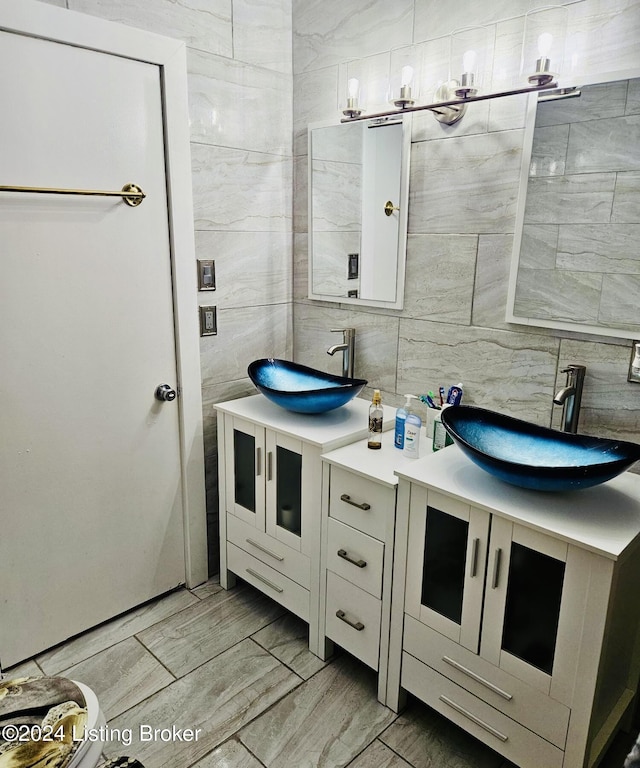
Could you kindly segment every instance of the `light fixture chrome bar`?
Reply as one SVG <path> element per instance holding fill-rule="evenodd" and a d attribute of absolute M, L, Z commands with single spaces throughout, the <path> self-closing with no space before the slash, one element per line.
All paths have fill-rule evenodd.
<path fill-rule="evenodd" d="M 128 183 L 119 191 L 108 191 L 76 189 L 49 188 L 43 187 L 8 186 L 0 185 L 0 192 L 38 193 L 47 194 L 81 195 L 84 196 L 115 196 L 122 197 L 124 201 L 131 206 L 138 206 L 146 196 L 139 186 L 134 184 Z"/>
<path fill-rule="evenodd" d="M 437 113 L 446 107 L 461 106 L 474 102 L 488 100 L 510 96 L 531 93 L 553 89 L 557 89 L 557 83 L 553 82 L 545 85 L 524 87 L 522 88 L 488 94 L 483 94 L 425 105 L 417 105 L 405 108 L 376 113 L 368 114 L 363 113 L 358 116 L 350 118 L 342 118 L 341 122 L 346 123 L 364 120 L 377 119 L 394 115 L 397 116 L 406 113 L 411 113 L 426 110 Z"/>
<path fill-rule="evenodd" d="M 558 88 L 548 92 L 539 94 L 538 101 L 543 102 L 566 99 L 566 98 L 581 97 L 581 90 L 576 87 L 570 87 L 568 88 Z"/>

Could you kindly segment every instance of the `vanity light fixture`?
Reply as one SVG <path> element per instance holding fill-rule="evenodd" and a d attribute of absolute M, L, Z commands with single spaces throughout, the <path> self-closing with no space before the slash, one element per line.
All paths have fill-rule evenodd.
<path fill-rule="evenodd" d="M 482 93 L 483 81 L 489 79 L 489 63 L 493 58 L 493 26 L 469 27 L 452 32 L 450 38 L 449 65 L 449 80 L 441 83 L 434 95 L 433 103 L 416 104 L 414 94 L 415 70 L 407 63 L 403 66 L 398 96 L 397 86 L 389 89 L 392 95 L 388 100 L 398 109 L 367 114 L 350 99 L 341 122 L 369 119 L 382 119 L 409 112 L 430 111 L 439 122 L 450 126 L 461 119 L 469 103 L 543 91 L 554 91 L 553 99 L 580 94 L 576 87 L 558 89 L 557 76 L 562 72 L 567 21 L 567 8 L 563 6 L 544 6 L 525 13 L 524 33 L 521 50 L 520 75 L 530 85 L 518 86 L 492 93 Z M 394 56 L 406 56 L 410 51 L 391 52 L 393 70 L 398 71 L 393 61 Z M 415 45 L 412 54 L 415 60 Z M 351 109 L 354 103 L 357 108 Z"/>
<path fill-rule="evenodd" d="M 492 59 L 493 36 L 488 27 L 482 26 L 472 26 L 455 30 L 451 34 L 449 40 L 449 69 L 452 79 L 459 81 L 454 90 L 456 96 L 463 98 L 477 95 L 483 84 L 486 67 L 486 61 Z"/>
<path fill-rule="evenodd" d="M 349 78 L 347 85 L 347 102 L 346 107 L 343 111 L 343 114 L 349 118 L 355 118 L 361 115 L 362 111 L 359 106 L 359 95 L 360 87 L 359 80 L 355 78 Z"/>
<path fill-rule="evenodd" d="M 538 51 L 539 57 L 536 62 L 536 69 L 534 73 L 528 77 L 528 81 L 533 84 L 543 85 L 553 80 L 553 76 L 550 72 L 550 60 L 548 57 L 554 37 L 549 32 L 544 32 L 538 38 Z"/>
<path fill-rule="evenodd" d="M 564 50 L 568 12 L 566 6 L 546 6 L 528 11 L 525 15 L 520 73 L 521 77 L 533 85 L 545 85 L 552 82 L 561 72 L 563 66 Z M 531 70 L 535 60 L 535 70 Z"/>
<path fill-rule="evenodd" d="M 456 95 L 461 97 L 474 96 L 478 90 L 476 86 L 476 77 L 477 55 L 475 51 L 471 49 L 466 51 L 463 57 L 463 72 L 461 76 L 460 86 L 455 91 Z"/>
<path fill-rule="evenodd" d="M 409 65 L 405 65 L 402 69 L 401 74 L 400 97 L 393 100 L 394 105 L 405 110 L 405 108 L 413 105 L 415 101 L 412 97 L 412 84 L 414 76 L 414 71 L 413 67 Z"/>
<path fill-rule="evenodd" d="M 557 89 L 557 83 L 553 82 L 539 86 L 532 86 L 485 94 L 480 94 L 463 98 L 453 98 L 457 81 L 451 81 L 441 85 L 435 95 L 436 101 L 429 104 L 409 106 L 399 110 L 392 110 L 369 114 L 363 114 L 359 112 L 342 119 L 341 123 L 363 120 L 380 120 L 391 117 L 396 117 L 403 112 L 410 113 L 422 111 L 431 111 L 438 120 L 446 124 L 452 124 L 461 118 L 469 103 L 488 100 L 510 96 L 538 92 L 543 92 L 547 90 Z M 575 89 L 571 88 L 565 88 L 562 94 L 566 97 Z M 347 114 L 347 110 L 343 110 L 343 114 Z"/>

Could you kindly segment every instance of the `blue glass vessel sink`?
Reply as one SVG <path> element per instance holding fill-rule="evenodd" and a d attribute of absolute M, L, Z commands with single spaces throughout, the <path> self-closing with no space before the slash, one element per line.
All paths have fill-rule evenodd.
<path fill-rule="evenodd" d="M 343 377 L 327 373 L 296 363 L 278 359 L 268 358 L 253 361 L 248 367 L 248 375 L 255 386 L 266 397 L 286 410 L 302 413 L 313 414 L 326 412 L 342 406 L 358 395 L 366 384 L 367 380 Z"/>
<path fill-rule="evenodd" d="M 629 442 L 561 432 L 478 407 L 461 405 L 448 407 L 441 414 L 442 423 L 454 441 L 468 457 L 480 467 L 503 481 L 525 488 L 547 491 L 562 491 L 582 489 L 605 482 L 623 472 L 640 459 L 640 445 Z"/>

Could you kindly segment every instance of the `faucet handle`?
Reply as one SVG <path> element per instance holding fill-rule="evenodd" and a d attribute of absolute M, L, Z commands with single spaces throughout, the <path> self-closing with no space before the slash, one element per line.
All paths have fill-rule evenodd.
<path fill-rule="evenodd" d="M 339 329 L 331 329 L 331 332 L 337 332 L 345 334 L 348 336 L 353 335 L 355 335 L 355 328 L 341 328 Z"/>

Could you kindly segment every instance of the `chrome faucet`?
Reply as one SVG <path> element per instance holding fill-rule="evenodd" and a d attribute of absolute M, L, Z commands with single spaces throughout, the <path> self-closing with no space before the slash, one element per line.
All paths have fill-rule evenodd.
<path fill-rule="evenodd" d="M 570 365 L 560 371 L 567 374 L 566 385 L 556 393 L 552 403 L 563 406 L 562 420 L 563 424 L 562 428 L 564 432 L 577 433 L 578 423 L 582 393 L 586 367 L 581 365 Z"/>
<path fill-rule="evenodd" d="M 332 356 L 338 351 L 342 351 L 343 355 L 342 376 L 350 378 L 354 378 L 354 358 L 355 336 L 355 328 L 347 328 L 343 329 L 331 329 L 331 332 L 343 333 L 343 343 L 331 346 L 326 353 Z"/>

